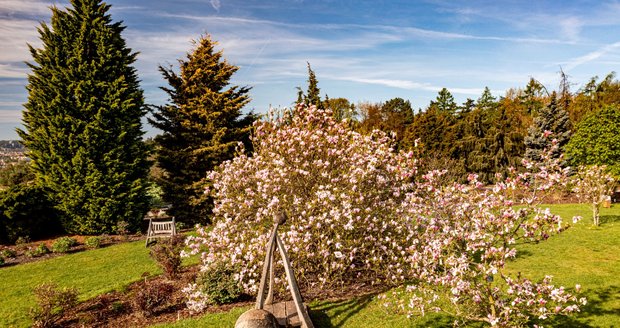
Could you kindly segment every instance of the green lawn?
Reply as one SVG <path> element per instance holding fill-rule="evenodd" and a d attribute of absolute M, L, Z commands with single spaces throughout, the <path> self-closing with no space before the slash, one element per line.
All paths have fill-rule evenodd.
<path fill-rule="evenodd" d="M 589 303 L 578 316 L 545 324 L 554 327 L 620 327 L 620 206 L 602 210 L 602 226 L 598 228 L 591 227 L 590 208 L 584 205 L 554 205 L 550 208 L 568 221 L 576 214 L 584 216 L 584 220 L 562 234 L 537 245 L 524 245 L 519 247 L 520 252 L 517 261 L 509 264 L 509 270 L 536 279 L 541 278 L 546 274 L 553 275 L 556 283 L 572 289 L 576 283 L 581 284 Z M 32 287 L 42 282 L 53 281 L 62 286 L 79 287 L 81 300 L 110 290 L 119 289 L 139 279 L 143 272 L 159 273 L 142 242 L 134 242 L 12 267 L 0 268 L 0 327 L 29 327 L 28 310 L 33 304 L 31 293 Z M 312 302 L 310 315 L 316 327 L 450 327 L 450 318 L 437 315 L 412 319 L 387 313 L 375 297 L 369 296 L 337 302 Z M 208 314 L 201 317 L 156 327 L 233 327 L 237 317 L 248 308 L 238 308 L 226 313 Z"/>
<path fill-rule="evenodd" d="M 29 327 L 31 322 L 28 317 L 29 309 L 35 304 L 32 294 L 33 287 L 44 282 L 53 282 L 61 286 L 78 288 L 80 299 L 84 300 L 109 291 L 121 289 L 130 283 L 139 280 L 145 271 L 155 275 L 161 272 L 149 255 L 148 249 L 144 247 L 144 241 L 125 243 L 103 248 L 10 267 L 0 268 L 0 327 Z"/>
<path fill-rule="evenodd" d="M 620 327 L 620 205 L 615 205 L 612 209 L 601 209 L 601 227 L 593 227 L 590 207 L 585 205 L 551 205 L 552 212 L 559 214 L 566 220 L 570 220 L 574 213 L 583 216 L 583 220 L 565 232 L 538 245 L 525 245 L 519 248 L 518 260 L 508 266 L 512 272 L 520 272 L 526 276 L 536 279 L 541 279 L 546 274 L 553 275 L 555 284 L 573 288 L 577 283 L 582 285 L 584 295 L 588 298 L 589 303 L 581 313 L 571 319 L 557 320 L 554 325 L 558 327 Z"/>

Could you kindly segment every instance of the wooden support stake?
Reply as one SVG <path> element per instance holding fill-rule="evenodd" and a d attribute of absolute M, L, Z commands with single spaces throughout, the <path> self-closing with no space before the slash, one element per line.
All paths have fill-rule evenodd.
<path fill-rule="evenodd" d="M 295 276 L 294 275 L 288 256 L 286 252 L 286 248 L 282 241 L 276 233 L 275 237 L 277 242 L 277 248 L 278 248 L 284 263 L 284 267 L 289 285 L 293 298 L 297 312 L 299 318 L 302 324 L 302 328 L 314 328 L 314 327 L 305 308 L 303 304 L 302 299 Z"/>
<path fill-rule="evenodd" d="M 276 242 L 275 240 L 277 235 L 276 233 L 278 226 L 277 222 L 275 226 L 274 226 L 270 235 L 262 273 L 261 280 L 259 287 L 258 295 L 255 307 L 257 309 L 263 309 L 265 302 L 265 289 L 267 282 L 267 277 L 269 269 L 273 270 L 271 263 L 273 258 L 274 250 Z"/>
<path fill-rule="evenodd" d="M 275 254 L 276 242 L 272 242 L 272 256 L 270 260 L 269 275 L 269 287 L 266 300 L 265 303 L 268 304 L 273 304 L 274 282 L 275 284 Z"/>

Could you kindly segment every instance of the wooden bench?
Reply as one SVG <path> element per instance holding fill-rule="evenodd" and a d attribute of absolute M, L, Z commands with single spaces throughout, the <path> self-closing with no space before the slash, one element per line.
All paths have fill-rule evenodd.
<path fill-rule="evenodd" d="M 149 242 L 155 239 L 160 238 L 169 238 L 174 236 L 177 234 L 175 221 L 174 217 L 165 216 L 161 216 L 151 217 L 148 216 L 144 218 L 149 220 L 149 222 L 145 245 L 148 247 Z"/>

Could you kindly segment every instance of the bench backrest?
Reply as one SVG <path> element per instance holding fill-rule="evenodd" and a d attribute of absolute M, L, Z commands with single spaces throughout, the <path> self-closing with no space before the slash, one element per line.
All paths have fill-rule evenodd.
<path fill-rule="evenodd" d="M 173 233 L 174 229 L 174 225 L 173 221 L 165 221 L 163 222 L 151 222 L 151 227 L 153 232 L 156 233 Z"/>

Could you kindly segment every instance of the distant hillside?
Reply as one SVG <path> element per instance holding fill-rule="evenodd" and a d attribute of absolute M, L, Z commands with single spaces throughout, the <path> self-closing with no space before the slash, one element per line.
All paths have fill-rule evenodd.
<path fill-rule="evenodd" d="M 11 149 L 16 149 L 14 150 L 23 149 L 25 150 L 25 147 L 17 140 L 0 140 L 0 148 Z"/>
<path fill-rule="evenodd" d="M 1 168 L 9 164 L 14 163 L 21 161 L 27 160 L 29 159 L 25 156 L 26 148 L 17 140 L 0 140 L 0 168 Z"/>

